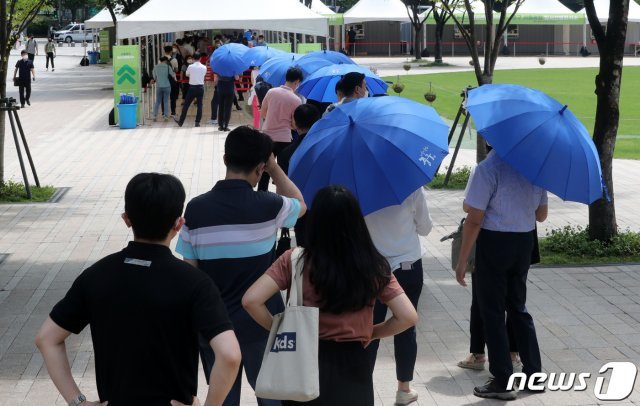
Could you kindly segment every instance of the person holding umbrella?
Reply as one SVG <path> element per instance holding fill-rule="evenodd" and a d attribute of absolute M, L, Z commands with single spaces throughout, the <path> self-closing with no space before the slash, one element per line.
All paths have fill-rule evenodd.
<path fill-rule="evenodd" d="M 548 209 L 547 192 L 536 186 L 499 157 L 495 151 L 491 151 L 485 160 L 477 166 L 473 178 L 469 180 L 469 189 L 464 202 L 464 209 L 468 214 L 464 223 L 462 244 L 456 269 L 456 278 L 459 284 L 466 286 L 465 276 L 467 261 L 474 243 L 476 244 L 475 275 L 478 302 L 483 321 L 487 348 L 491 360 L 490 371 L 493 376 L 485 385 L 474 388 L 474 395 L 479 397 L 509 400 L 517 398 L 517 392 L 506 387 L 513 370 L 505 321 L 505 310 L 513 326 L 523 365 L 523 372 L 528 376 L 541 371 L 541 358 L 533 319 L 526 309 L 526 283 L 534 243 L 533 234 L 537 221 L 542 223 L 547 217 Z"/>
<path fill-rule="evenodd" d="M 420 187 L 399 205 L 390 206 L 367 215 L 365 220 L 373 241 L 376 247 L 389 263 L 393 273 L 416 310 L 422 290 L 423 279 L 422 251 L 419 236 L 427 236 L 432 228 L 432 222 L 427 203 L 425 189 Z M 396 363 L 396 373 L 398 384 L 395 405 L 405 405 L 417 400 L 419 394 L 409 386 L 412 380 L 417 354 L 417 343 L 415 325 L 394 336 L 394 352 Z M 385 320 L 388 306 L 376 300 L 374 311 L 374 324 L 380 323 Z M 375 366 L 379 340 L 375 340 L 367 347 L 372 374 Z"/>

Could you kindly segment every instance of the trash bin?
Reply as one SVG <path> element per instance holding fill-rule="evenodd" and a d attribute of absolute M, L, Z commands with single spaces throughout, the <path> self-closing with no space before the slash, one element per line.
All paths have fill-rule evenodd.
<path fill-rule="evenodd" d="M 95 51 L 88 51 L 88 56 L 90 64 L 97 64 L 99 52 Z"/>
<path fill-rule="evenodd" d="M 137 122 L 137 102 L 132 104 L 118 104 L 119 124 L 121 129 L 131 129 L 136 128 Z"/>

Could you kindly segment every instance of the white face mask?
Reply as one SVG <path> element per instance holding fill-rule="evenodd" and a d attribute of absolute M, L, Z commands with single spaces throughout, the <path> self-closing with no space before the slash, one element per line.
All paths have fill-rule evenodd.
<path fill-rule="evenodd" d="M 23 60 L 27 60 L 28 59 L 28 55 L 23 55 L 22 58 Z"/>

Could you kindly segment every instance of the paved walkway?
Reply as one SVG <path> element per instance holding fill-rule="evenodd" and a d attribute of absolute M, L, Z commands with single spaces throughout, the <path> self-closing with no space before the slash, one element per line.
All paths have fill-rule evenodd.
<path fill-rule="evenodd" d="M 182 180 L 190 198 L 206 191 L 223 176 L 222 153 L 225 134 L 210 126 L 177 128 L 173 123 L 154 123 L 131 131 L 107 127 L 111 96 L 109 69 L 101 66 L 78 67 L 79 57 L 60 55 L 55 73 L 42 72 L 43 58 L 36 60 L 38 80 L 33 87 L 32 106 L 20 111 L 42 183 L 71 188 L 58 203 L 13 205 L 0 205 L 0 253 L 10 254 L 0 265 L 0 405 L 63 405 L 33 344 L 35 332 L 54 304 L 62 297 L 80 271 L 103 256 L 122 248 L 131 237 L 121 220 L 124 187 L 131 177 L 141 171 L 172 172 Z M 640 366 L 640 266 L 567 268 L 535 268 L 530 272 L 529 305 L 537 326 L 546 372 L 591 372 L 593 376 L 584 392 L 549 392 L 538 396 L 522 395 L 513 405 L 574 405 L 597 404 L 593 391 L 598 370 L 607 361 L 630 361 Z M 418 328 L 419 352 L 414 385 L 421 395 L 418 405 L 494 404 L 471 396 L 473 386 L 485 382 L 489 373 L 461 370 L 455 364 L 468 352 L 468 325 L 470 290 L 458 286 L 449 267 L 449 246 L 438 239 L 453 230 L 461 217 L 461 192 L 429 191 L 429 202 L 435 228 L 426 240 L 425 277 Z M 619 225 L 640 231 L 640 215 L 637 210 L 640 161 L 615 161 L 616 199 Z M 94 360 L 89 332 L 71 338 L 67 346 L 74 375 L 88 395 L 95 395 Z M 395 393 L 395 378 L 391 340 L 383 341 L 374 377 L 377 405 L 392 405 Z M 558 227 L 566 224 L 585 225 L 587 218 L 587 207 L 552 198 L 549 220 L 541 229 Z M 6 144 L 6 176 L 19 181 L 20 173 L 10 136 Z M 245 385 L 242 405 L 255 405 L 250 388 Z M 473 151 L 462 151 L 460 163 L 473 163 Z M 640 389 L 637 385 L 627 404 L 640 403 Z M 239 123 L 244 117 L 236 112 L 231 123 Z M 128 332 L 122 332 L 122 339 L 126 341 Z"/>

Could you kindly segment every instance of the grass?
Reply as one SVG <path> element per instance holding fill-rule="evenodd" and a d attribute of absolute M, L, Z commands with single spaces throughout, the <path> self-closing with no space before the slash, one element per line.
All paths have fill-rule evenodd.
<path fill-rule="evenodd" d="M 548 236 L 540 239 L 540 247 L 541 265 L 561 265 L 602 264 L 640 262 L 640 233 L 632 232 L 628 230 L 620 231 L 610 242 L 592 241 L 588 239 L 588 228 L 567 226 L 563 228 L 551 230 Z"/>
<path fill-rule="evenodd" d="M 447 172 L 447 168 L 443 168 L 432 180 L 427 186 L 428 188 L 433 189 L 463 190 L 466 186 L 470 175 L 470 167 L 464 165 L 463 167 L 455 169 L 452 173 L 448 183 L 445 187 L 444 182 Z"/>
<path fill-rule="evenodd" d="M 0 203 L 22 203 L 45 202 L 51 198 L 55 192 L 55 188 L 52 186 L 45 186 L 41 187 L 31 186 L 32 199 L 27 198 L 26 190 L 23 184 L 11 181 L 0 183 Z"/>
<path fill-rule="evenodd" d="M 513 83 L 538 89 L 568 105 L 570 110 L 580 119 L 591 134 L 594 126 L 596 103 L 596 97 L 594 93 L 594 79 L 597 73 L 597 68 L 547 69 L 542 68 L 522 70 L 498 70 L 494 77 L 494 83 Z M 432 105 L 443 117 L 453 120 L 461 103 L 460 91 L 469 85 L 475 86 L 477 83 L 473 71 L 416 75 L 400 75 L 400 81 L 406 86 L 401 96 L 426 104 L 423 94 L 429 89 L 429 82 L 432 82 L 432 90 L 438 97 Z M 640 159 L 640 118 L 637 113 L 640 102 L 640 67 L 625 67 L 623 72 L 622 87 L 620 101 L 620 119 L 615 154 L 615 158 Z M 396 76 L 383 79 L 395 82 Z M 390 89 L 389 94 L 396 94 Z"/>

